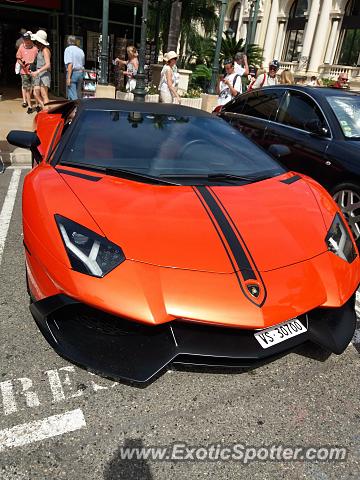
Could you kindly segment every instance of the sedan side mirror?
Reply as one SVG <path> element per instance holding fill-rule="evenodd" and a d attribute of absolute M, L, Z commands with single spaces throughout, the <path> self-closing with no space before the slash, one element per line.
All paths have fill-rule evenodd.
<path fill-rule="evenodd" d="M 35 161 L 38 163 L 42 161 L 42 156 L 40 152 L 37 147 L 39 146 L 41 142 L 36 133 L 32 132 L 16 130 L 11 130 L 6 138 L 9 143 L 15 146 L 27 149 L 30 149 L 33 155 Z"/>
<path fill-rule="evenodd" d="M 291 153 L 290 149 L 286 145 L 278 144 L 273 144 L 268 148 L 268 152 L 272 155 L 277 158 L 281 158 L 282 157 L 290 154 Z"/>

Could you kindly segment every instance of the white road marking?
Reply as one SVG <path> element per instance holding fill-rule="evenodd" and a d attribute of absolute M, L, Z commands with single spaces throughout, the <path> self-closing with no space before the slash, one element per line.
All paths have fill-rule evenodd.
<path fill-rule="evenodd" d="M 81 409 L 76 409 L 65 413 L 48 417 L 42 420 L 27 423 L 19 425 L 0 431 L 0 451 L 10 448 L 22 446 L 78 430 L 86 426 L 86 422 L 83 413 Z"/>
<path fill-rule="evenodd" d="M 6 167 L 6 170 L 29 170 L 33 167 L 29 166 L 25 166 L 17 165 L 19 166 L 13 165 L 15 166 L 10 166 Z"/>
<path fill-rule="evenodd" d="M 6 196 L 0 214 L 0 264 L 1 266 L 2 257 L 9 226 L 15 202 L 20 179 L 21 174 L 21 170 L 14 170 L 12 175 Z"/>

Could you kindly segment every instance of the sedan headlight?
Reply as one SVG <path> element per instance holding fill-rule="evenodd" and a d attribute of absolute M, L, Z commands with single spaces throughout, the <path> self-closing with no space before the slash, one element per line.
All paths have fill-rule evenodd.
<path fill-rule="evenodd" d="M 326 243 L 329 251 L 330 251 L 349 263 L 352 263 L 357 256 L 353 241 L 350 236 L 346 227 L 339 214 L 336 215 L 330 228 L 326 238 Z"/>
<path fill-rule="evenodd" d="M 72 268 L 79 272 L 98 277 L 104 276 L 124 261 L 125 257 L 121 248 L 107 239 L 73 221 L 59 215 L 54 215 L 69 258 Z"/>

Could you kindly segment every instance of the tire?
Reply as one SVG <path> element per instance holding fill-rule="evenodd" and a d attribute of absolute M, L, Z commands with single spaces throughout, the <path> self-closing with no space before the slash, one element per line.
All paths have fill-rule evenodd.
<path fill-rule="evenodd" d="M 349 182 L 340 184 L 333 189 L 331 193 L 335 201 L 339 206 L 343 213 L 349 225 L 358 246 L 360 246 L 360 187 L 357 185 Z"/>

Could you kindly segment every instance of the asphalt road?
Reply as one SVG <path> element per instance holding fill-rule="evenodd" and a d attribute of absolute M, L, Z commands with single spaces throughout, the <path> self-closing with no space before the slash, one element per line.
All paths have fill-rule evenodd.
<path fill-rule="evenodd" d="M 0 480 L 105 479 L 217 479 L 288 480 L 309 479 L 319 480 L 360 479 L 360 401 L 359 362 L 360 340 L 359 330 L 353 342 L 341 356 L 327 356 L 312 345 L 303 346 L 295 352 L 252 371 L 228 371 L 192 369 L 171 369 L 145 388 L 137 388 L 103 379 L 71 365 L 53 351 L 39 332 L 29 312 L 25 284 L 21 224 L 21 184 L 26 171 L 22 169 L 19 187 L 7 234 L 0 269 Z M 126 460 L 121 458 L 121 448 L 125 446 L 135 447 L 168 446 L 175 442 L 184 442 L 192 446 L 244 444 L 250 446 L 273 445 L 315 447 L 335 445 L 347 448 L 347 459 L 341 462 L 319 461 L 253 461 L 245 465 L 239 460 L 183 461 Z M 8 169 L 0 178 L 0 228 L 2 210 L 14 170 Z M 0 259 L 4 232 L 0 232 Z"/>

